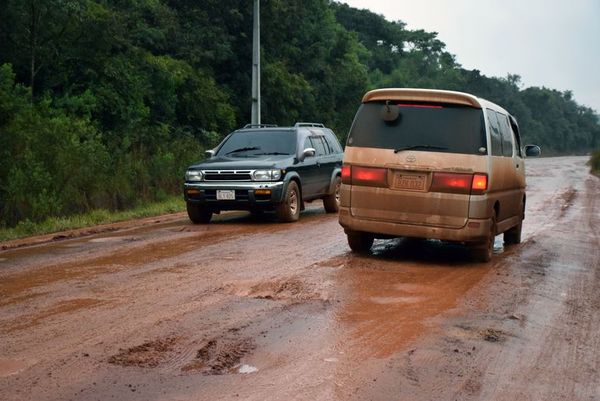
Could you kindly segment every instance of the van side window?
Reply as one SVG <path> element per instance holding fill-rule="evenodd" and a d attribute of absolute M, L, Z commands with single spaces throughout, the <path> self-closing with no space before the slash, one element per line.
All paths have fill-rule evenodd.
<path fill-rule="evenodd" d="M 502 152 L 503 156 L 509 157 L 513 157 L 513 144 L 514 142 L 512 133 L 508 122 L 508 118 L 506 115 L 496 112 L 496 114 L 499 124 L 500 131 L 502 139 Z"/>
<path fill-rule="evenodd" d="M 515 140 L 516 150 L 518 157 L 522 158 L 523 157 L 522 153 L 521 144 L 520 134 L 519 130 L 518 125 L 514 117 L 510 116 L 509 119 L 510 124 Z"/>
<path fill-rule="evenodd" d="M 496 114 L 493 110 L 487 109 L 488 122 L 490 130 L 491 140 L 491 148 L 492 152 L 491 152 L 493 156 L 502 156 L 502 139 L 497 119 Z"/>

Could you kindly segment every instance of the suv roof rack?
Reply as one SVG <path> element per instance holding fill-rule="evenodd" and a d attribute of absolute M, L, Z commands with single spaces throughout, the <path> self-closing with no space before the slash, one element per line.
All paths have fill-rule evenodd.
<path fill-rule="evenodd" d="M 247 124 L 243 127 L 244 129 L 249 128 L 267 128 L 278 127 L 278 125 L 274 124 Z"/>
<path fill-rule="evenodd" d="M 294 126 L 295 128 L 302 127 L 314 127 L 325 128 L 324 124 L 320 123 L 304 122 L 297 122 Z"/>

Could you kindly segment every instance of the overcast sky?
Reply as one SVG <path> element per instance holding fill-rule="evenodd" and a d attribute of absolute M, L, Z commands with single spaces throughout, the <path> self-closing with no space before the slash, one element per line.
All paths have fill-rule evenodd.
<path fill-rule="evenodd" d="M 508 73 L 521 75 L 523 86 L 543 86 L 562 91 L 571 89 L 577 102 L 590 107 L 600 113 L 600 0 L 443 0 L 342 0 L 353 7 L 361 9 L 366 8 L 393 21 L 402 20 L 410 30 L 423 29 L 429 32 L 438 32 L 438 38 L 446 44 L 446 50 L 456 56 L 457 62 L 467 69 L 477 69 L 487 76 L 505 77 Z"/>

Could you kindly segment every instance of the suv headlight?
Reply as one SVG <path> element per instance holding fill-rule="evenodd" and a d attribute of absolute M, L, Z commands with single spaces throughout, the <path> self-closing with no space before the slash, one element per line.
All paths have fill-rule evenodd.
<path fill-rule="evenodd" d="M 187 170 L 185 174 L 185 180 L 188 181 L 202 181 L 203 179 L 203 175 L 202 171 L 198 170 Z"/>
<path fill-rule="evenodd" d="M 277 169 L 273 169 L 271 170 L 258 170 L 254 171 L 252 175 L 252 179 L 255 181 L 275 181 L 280 179 L 281 177 L 281 170 Z"/>

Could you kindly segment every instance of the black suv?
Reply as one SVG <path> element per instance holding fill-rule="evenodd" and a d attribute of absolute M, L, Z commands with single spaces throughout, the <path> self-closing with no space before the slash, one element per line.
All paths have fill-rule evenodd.
<path fill-rule="evenodd" d="M 334 133 L 322 124 L 310 123 L 297 123 L 292 127 L 279 127 L 272 125 L 248 125 L 231 133 L 213 150 L 207 151 L 208 159 L 189 167 L 185 175 L 184 194 L 189 218 L 194 223 L 209 223 L 213 213 L 218 213 L 222 210 L 248 210 L 252 212 L 275 211 L 280 221 L 289 222 L 296 221 L 306 202 L 322 198 L 326 212 L 333 213 L 338 211 L 341 168 L 343 150 Z"/>

